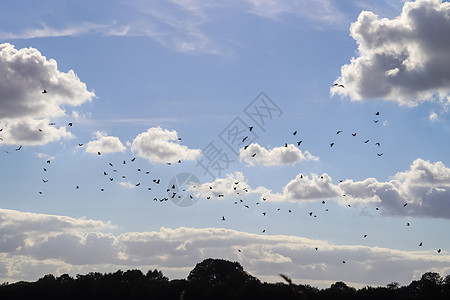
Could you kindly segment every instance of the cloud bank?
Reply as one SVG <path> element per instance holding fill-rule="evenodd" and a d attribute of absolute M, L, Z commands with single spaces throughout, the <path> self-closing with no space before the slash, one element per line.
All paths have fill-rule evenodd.
<path fill-rule="evenodd" d="M 118 137 L 111 136 L 107 136 L 107 134 L 103 132 L 98 131 L 94 133 L 96 140 L 91 141 L 86 144 L 85 152 L 89 153 L 93 153 L 97 154 L 99 152 L 102 154 L 114 153 L 119 152 L 123 152 L 127 149 L 122 143 Z"/>
<path fill-rule="evenodd" d="M 79 272 L 89 272 L 95 270 L 102 272 L 128 268 L 157 268 L 174 278 L 185 278 L 190 270 L 199 262 L 210 257 L 239 261 L 252 275 L 269 280 L 279 280 L 278 273 L 285 273 L 299 282 L 313 282 L 318 285 L 339 280 L 343 280 L 347 282 L 382 285 L 401 279 L 401 284 L 409 283 L 414 277 L 430 269 L 446 272 L 450 269 L 450 256 L 443 252 L 439 255 L 434 251 L 405 251 L 360 245 L 335 245 L 326 241 L 286 235 L 261 235 L 222 228 L 192 228 L 182 227 L 175 229 L 161 227 L 159 231 L 141 232 L 130 232 L 117 235 L 101 232 L 112 228 L 111 224 L 100 221 L 22 212 L 0 209 L 0 239 L 2 243 L 0 258 L 0 280 L 34 280 L 48 273 L 59 275 L 67 272 L 73 276 Z M 342 265 L 342 259 L 348 263 Z"/>

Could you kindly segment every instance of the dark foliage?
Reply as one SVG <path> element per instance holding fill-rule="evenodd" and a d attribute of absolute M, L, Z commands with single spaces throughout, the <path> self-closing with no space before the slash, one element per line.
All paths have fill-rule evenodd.
<path fill-rule="evenodd" d="M 369 300 L 374 299 L 396 299 L 409 300 L 432 299 L 449 299 L 450 293 L 450 274 L 443 278 L 439 273 L 429 272 L 423 274 L 420 280 L 413 281 L 407 286 L 401 286 L 394 281 L 385 287 L 372 287 L 368 286 L 358 290 L 339 281 L 324 289 L 319 289 L 308 285 L 294 284 L 288 276 L 282 275 L 280 282 L 284 279 L 288 283 L 264 283 L 247 273 L 238 262 L 232 262 L 220 259 L 207 259 L 196 265 L 189 275 L 186 280 L 170 280 L 157 270 L 150 270 L 145 274 L 139 270 L 117 271 L 113 273 L 104 273 L 92 272 L 85 275 L 78 275 L 74 278 L 66 274 L 56 277 L 50 274 L 43 277 L 34 282 L 4 283 L 0 285 L 0 299 L 150 299 L 180 299 L 184 300 L 219 299 L 361 299 Z"/>

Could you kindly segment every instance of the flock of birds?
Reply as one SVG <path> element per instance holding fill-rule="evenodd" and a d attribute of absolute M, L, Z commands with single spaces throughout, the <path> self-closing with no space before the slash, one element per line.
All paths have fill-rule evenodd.
<path fill-rule="evenodd" d="M 123 166 L 134 163 L 137 158 L 134 157 L 128 160 L 123 160 L 119 162 L 110 162 L 102 172 L 102 176 L 109 182 L 126 181 L 127 177 L 124 170 L 119 170 L 119 165 Z M 191 200 L 195 197 L 196 186 L 190 187 L 188 185 L 178 186 L 172 184 L 167 186 L 166 191 L 166 195 L 162 197 L 154 197 L 152 201 L 165 202 L 174 198 L 181 198 L 186 197 L 186 192 Z M 245 194 L 250 191 L 237 180 L 232 188 L 232 192 L 236 198 L 233 205 L 242 205 L 245 209 L 249 209 L 253 205 L 261 207 L 268 200 L 262 196 L 258 202 L 250 203 L 245 200 Z M 209 186 L 209 192 L 203 195 L 206 199 L 210 199 L 216 197 L 220 198 L 225 196 L 225 191 L 215 191 L 213 186 Z M 142 185 L 147 185 L 147 190 L 152 191 L 152 186 L 162 184 L 161 178 L 157 178 L 151 177 L 151 186 L 145 181 Z M 151 172 L 147 170 L 145 171 L 141 168 L 136 167 L 134 171 L 145 176 L 150 176 Z M 43 167 L 44 174 L 48 172 L 51 161 L 50 159 L 46 161 L 47 166 Z M 248 138 L 246 135 L 241 142 L 245 151 L 250 145 L 244 145 Z M 262 217 L 265 217 L 272 213 L 265 209 L 261 213 Z M 311 217 L 317 218 L 317 214 L 311 211 L 306 213 Z M 134 183 L 134 187 L 140 187 L 144 180 Z M 303 141 L 297 139 L 296 144 L 299 148 Z M 13 150 L 19 152 L 22 148 L 22 144 Z M 335 135 L 341 135 L 344 130 L 337 130 Z M 43 184 L 48 184 L 49 180 L 45 178 L 42 179 Z M 382 144 L 377 141 L 373 144 L 379 148 Z M 80 184 L 76 184 L 73 189 L 80 190 Z M 100 192 L 105 192 L 105 185 L 99 188 Z M 226 216 L 221 216 L 221 222 L 227 221 Z M 333 85 L 340 88 L 346 88 L 341 84 L 336 84 Z M 365 138 L 362 142 L 366 144 L 371 140 Z M 384 154 L 378 151 L 376 156 L 380 157 Z M 374 113 L 377 118 L 381 115 L 378 111 Z M 298 131 L 296 130 L 291 133 L 297 137 Z M 355 138 L 357 135 L 357 131 L 350 134 Z M 71 122 L 66 125 L 71 128 L 74 124 Z M 248 128 L 250 132 L 254 130 L 253 125 Z M 372 120 L 375 124 L 379 123 L 379 119 Z M 47 90 L 43 90 L 41 94 L 48 94 Z M 78 147 L 83 147 L 84 143 L 78 143 Z M 252 153 L 250 157 L 256 157 L 257 153 Z M 418 245 L 420 247 L 424 246 L 422 240 Z M 331 148 L 335 145 L 335 141 L 330 143 Z M 287 212 L 292 213 L 294 209 L 288 209 Z M 53 122 L 48 124 L 51 126 L 57 125 Z M 411 225 L 408 221 L 405 226 L 409 227 Z M 324 205 L 327 203 L 323 200 L 320 204 Z M 441 249 L 437 249 L 437 253 L 441 253 Z M 37 193 L 44 195 L 42 190 Z M 3 128 L 0 128 L 0 135 L 3 131 Z M 283 145 L 288 148 L 288 142 Z M 11 154 L 8 150 L 2 150 L 5 152 Z M 98 150 L 97 155 L 103 155 Z M 367 233 L 362 236 L 367 239 Z M 266 233 L 265 227 L 261 232 Z M 313 249 L 319 251 L 318 246 Z M 276 212 L 282 209 L 277 207 Z M 329 208 L 325 208 L 325 211 L 328 212 Z M 341 263 L 347 263 L 344 259 Z M 236 251 L 242 252 L 241 248 Z M 4 141 L 1 136 L 0 141 Z M 182 160 L 178 160 L 179 165 Z M 347 207 L 352 207 L 349 203 Z M 40 128 L 37 131 L 42 132 Z M 406 207 L 407 203 L 402 205 Z M 168 162 L 167 165 L 173 164 Z M 374 208 L 378 211 L 378 207 Z"/>

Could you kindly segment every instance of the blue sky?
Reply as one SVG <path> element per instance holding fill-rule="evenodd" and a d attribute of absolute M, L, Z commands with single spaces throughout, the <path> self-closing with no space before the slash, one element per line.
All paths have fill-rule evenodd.
<path fill-rule="evenodd" d="M 447 234 L 449 215 L 450 162 L 448 158 L 449 42 L 442 38 L 450 29 L 448 3 L 440 1 L 314 1 L 174 1 L 27 1 L 26 5 L 7 0 L 0 14 L 0 149 L 1 208 L 0 277 L 2 281 L 34 280 L 48 273 L 71 274 L 134 268 L 162 270 L 170 278 L 185 278 L 196 263 L 211 256 L 240 262 L 248 272 L 266 281 L 280 281 L 279 273 L 287 274 L 296 281 L 322 287 L 341 280 L 355 286 L 382 285 L 395 281 L 405 285 L 428 270 L 450 274 L 450 243 L 441 237 Z M 172 180 L 186 177 L 195 176 L 199 182 L 187 182 L 173 197 Z M 198 162 L 207 163 L 213 146 L 218 151 L 209 176 Z"/>

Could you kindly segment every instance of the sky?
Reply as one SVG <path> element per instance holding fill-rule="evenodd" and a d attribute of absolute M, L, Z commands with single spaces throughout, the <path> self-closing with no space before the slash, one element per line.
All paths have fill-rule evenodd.
<path fill-rule="evenodd" d="M 450 274 L 450 170 L 449 149 L 450 39 L 450 4 L 439 0 L 393 1 L 349 0 L 289 1 L 253 0 L 211 1 L 187 0 L 40 1 L 2 2 L 0 27 L 0 282 L 33 281 L 49 273 L 59 276 L 132 269 L 158 269 L 171 279 L 185 278 L 197 263 L 207 258 L 220 258 L 239 262 L 250 274 L 268 282 L 281 282 L 280 272 L 297 282 L 324 288 L 339 280 L 356 287 L 383 286 L 395 281 L 405 286 L 428 271 Z"/>

